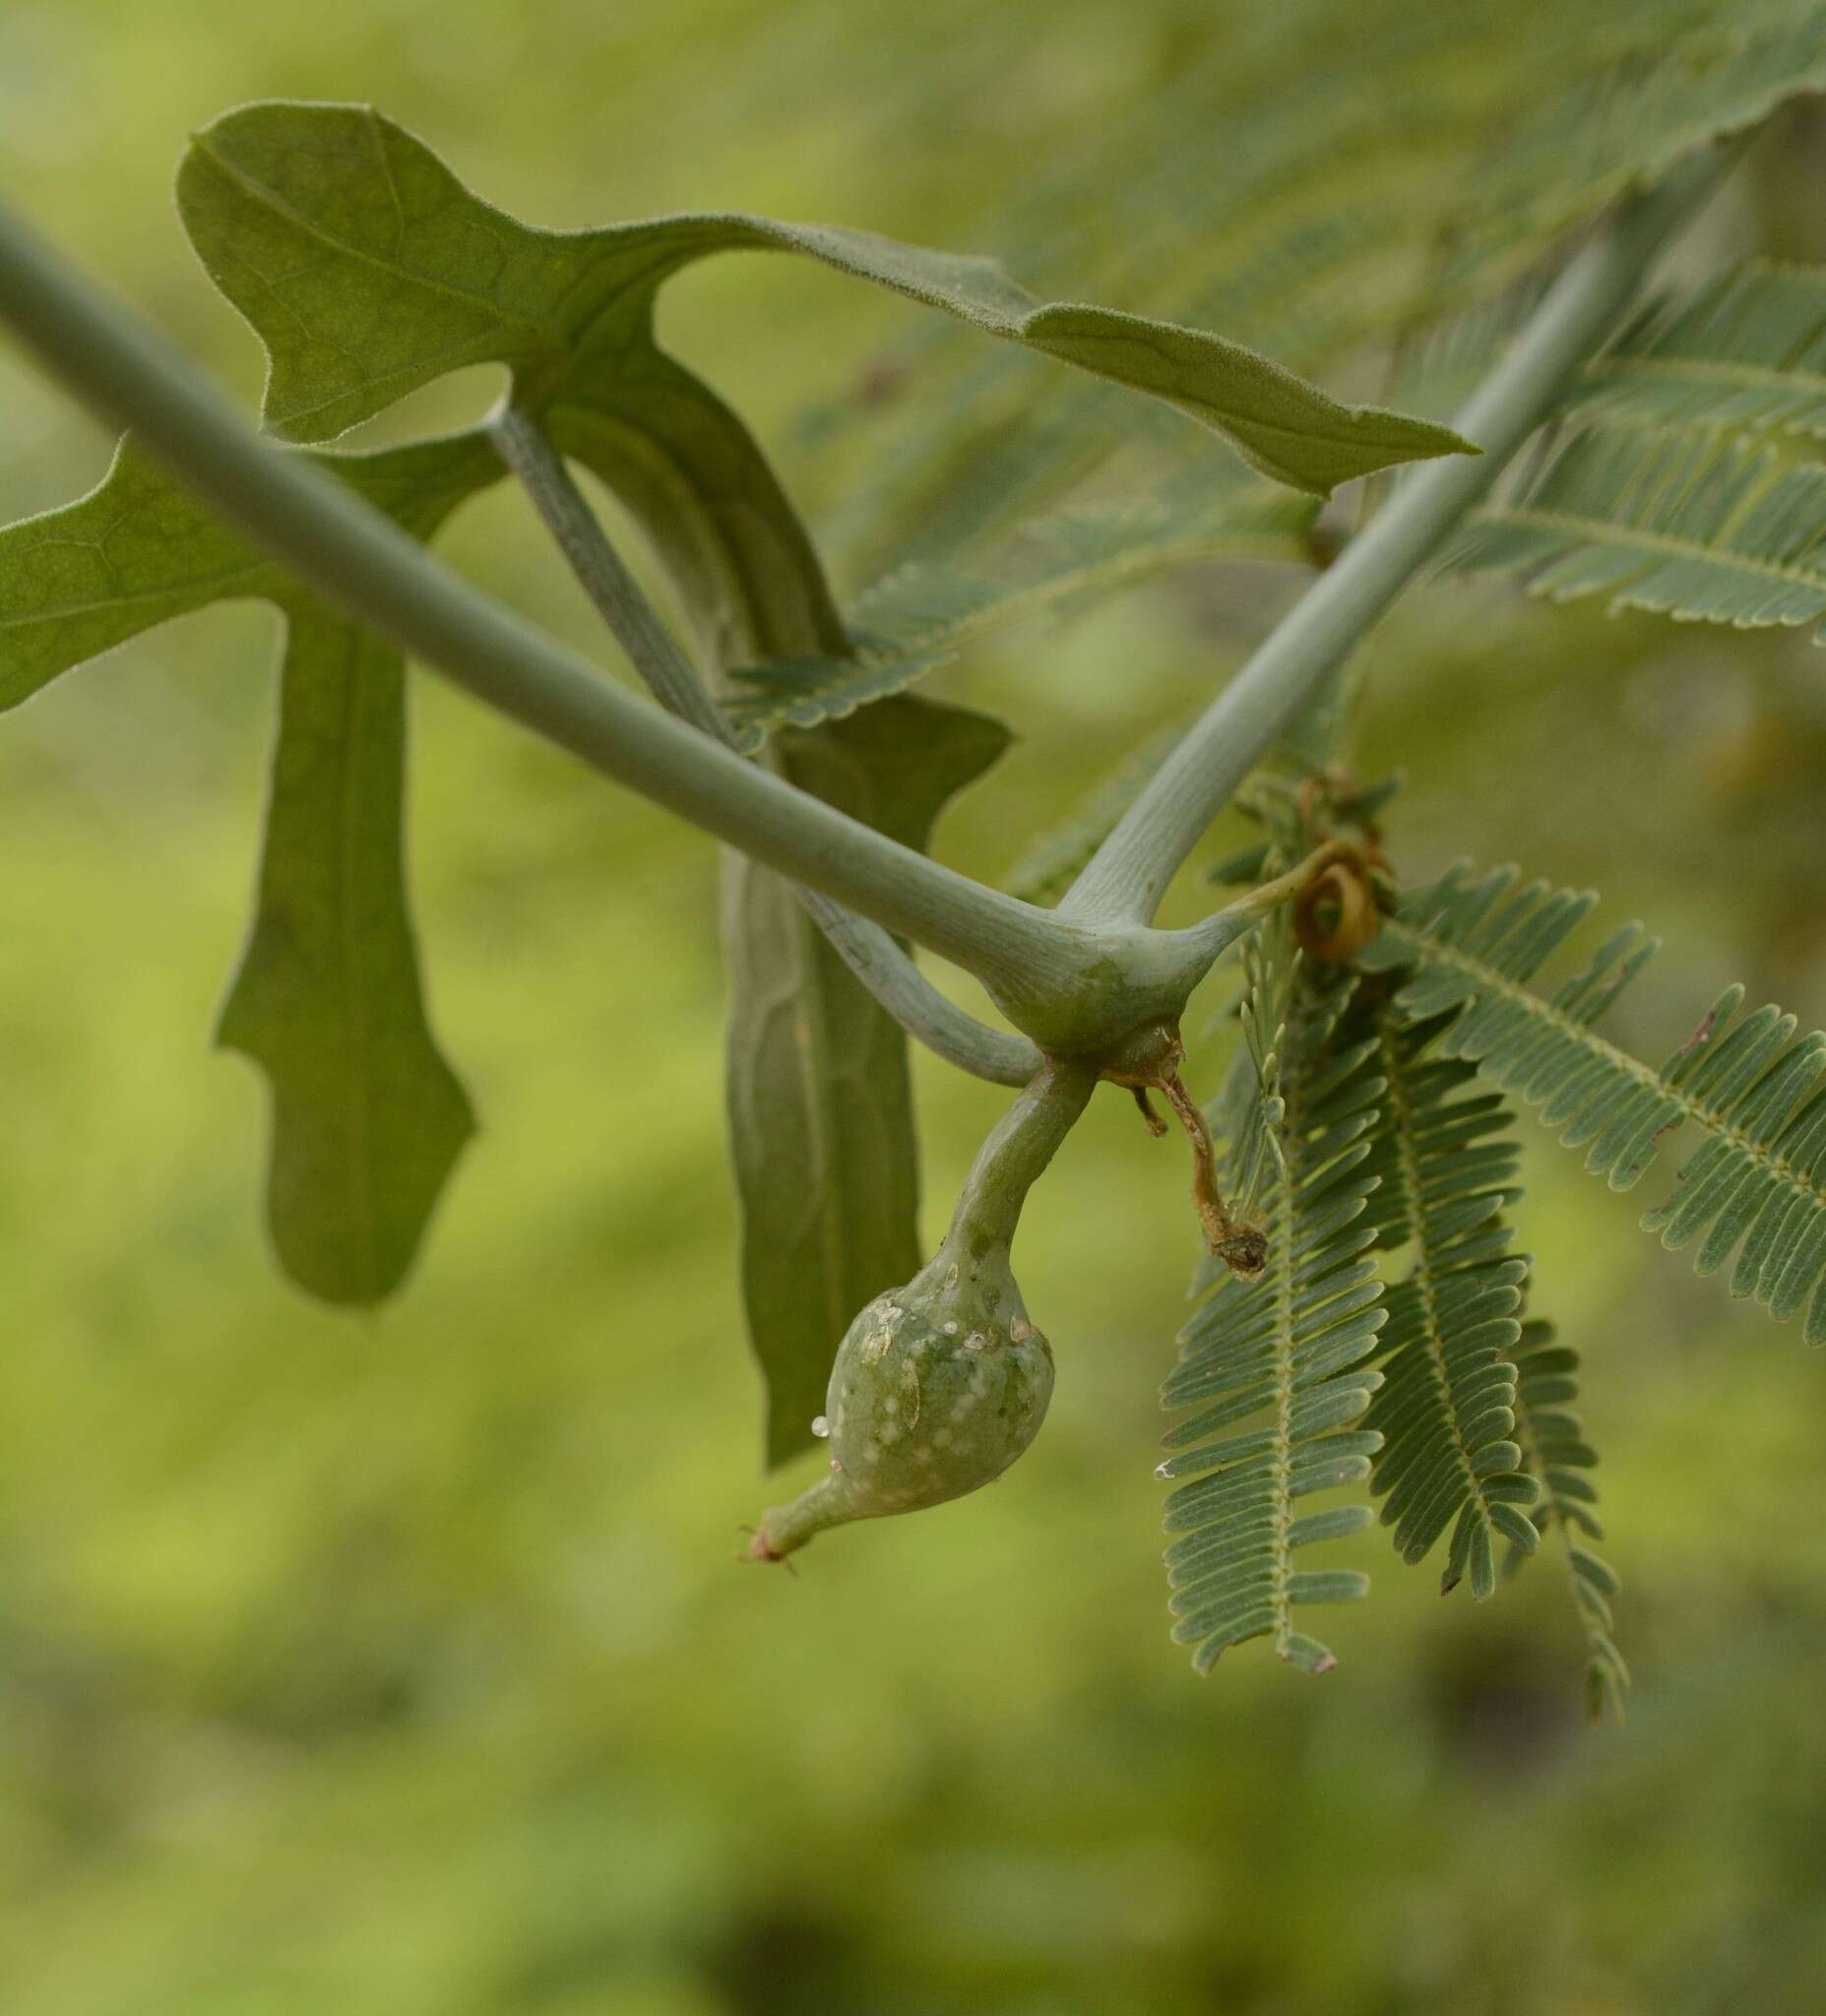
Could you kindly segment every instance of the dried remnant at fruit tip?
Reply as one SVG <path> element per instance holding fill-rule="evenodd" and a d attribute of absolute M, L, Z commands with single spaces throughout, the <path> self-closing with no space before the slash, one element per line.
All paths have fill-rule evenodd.
<path fill-rule="evenodd" d="M 959 1261 L 948 1246 L 912 1284 L 878 1297 L 860 1312 L 840 1346 L 828 1392 L 826 1417 L 831 1455 L 827 1474 L 788 1505 L 767 1510 L 747 1551 L 754 1560 L 783 1560 L 827 1527 L 930 1507 L 974 1490 L 999 1477 L 1030 1446 L 1045 1415 L 1053 1384 L 1053 1360 L 1048 1341 L 1029 1320 L 1005 1258 L 992 1253 L 974 1266 Z"/>

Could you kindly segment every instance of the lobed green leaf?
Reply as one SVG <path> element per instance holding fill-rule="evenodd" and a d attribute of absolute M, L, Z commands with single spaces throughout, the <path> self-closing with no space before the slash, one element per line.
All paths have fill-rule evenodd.
<path fill-rule="evenodd" d="M 272 365 L 265 402 L 269 424 L 290 440 L 326 440 L 448 370 L 490 360 L 511 365 L 529 403 L 547 404 L 568 380 L 598 380 L 634 371 L 653 348 L 653 299 L 664 280 L 710 253 L 734 250 L 793 252 L 904 295 L 981 331 L 1163 400 L 1225 436 L 1255 469 L 1318 495 L 1354 476 L 1409 459 L 1471 451 L 1450 429 L 1373 408 L 1343 405 L 1254 350 L 1206 332 L 1076 302 L 1038 302 L 992 259 L 933 252 L 854 229 L 784 223 L 739 213 L 685 215 L 575 233 L 533 229 L 473 196 L 422 143 L 369 107 L 271 103 L 243 106 L 196 135 L 179 175 L 179 206 L 207 269 L 267 341 Z"/>
<path fill-rule="evenodd" d="M 221 599 L 266 598 L 284 614 L 280 712 L 256 922 L 220 1025 L 220 1041 L 259 1062 L 272 1085 L 273 1114 L 267 1199 L 268 1224 L 283 1265 L 302 1287 L 332 1302 L 374 1303 L 400 1287 L 473 1122 L 468 1101 L 429 1028 L 407 902 L 402 845 L 407 724 L 401 657 L 322 607 L 259 553 L 125 446 L 101 484 L 78 503 L 0 532 L 0 706 L 17 705 L 60 672 L 146 629 Z M 472 434 L 368 456 L 323 456 L 318 461 L 421 538 L 499 469 L 486 442 Z"/>

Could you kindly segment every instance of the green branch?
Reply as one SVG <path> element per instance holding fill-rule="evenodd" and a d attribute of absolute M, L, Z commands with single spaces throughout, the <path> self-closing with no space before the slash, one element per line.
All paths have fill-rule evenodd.
<path fill-rule="evenodd" d="M 1247 909 L 1228 911 L 1185 932 L 1146 928 L 1167 881 L 1250 768 L 1455 525 L 1550 407 L 1568 370 L 1595 348 L 1633 294 L 1656 252 L 1715 189 L 1733 157 L 1723 153 L 1694 163 L 1653 193 L 1631 200 L 1568 269 L 1464 417 L 1489 450 L 1481 462 L 1447 461 L 1417 474 L 1270 638 L 1164 765 L 1054 914 L 983 887 L 802 792 L 693 728 L 644 707 L 522 618 L 463 582 L 343 484 L 259 443 L 220 394 L 135 315 L 103 296 L 17 219 L 0 209 L 0 312 L 49 369 L 315 590 L 510 718 L 823 897 L 932 949 L 977 976 L 1012 1022 L 1046 1051 L 1096 1052 L 1150 1021 L 1174 1018 L 1218 954 L 1257 920 Z M 894 973 L 873 940 L 845 954 L 858 972 Z M 658 623 L 634 635 L 639 654 L 658 664 L 670 641 Z M 961 1035 L 954 1020 L 931 1026 L 944 1041 Z M 987 1076 L 1015 1075 L 1012 1051 Z"/>
<path fill-rule="evenodd" d="M 1553 284 L 1506 356 L 1460 414 L 1455 427 L 1483 448 L 1482 458 L 1441 460 L 1408 476 L 1369 527 L 1296 604 L 1179 743 L 1096 853 L 1060 907 L 1063 915 L 1147 923 L 1172 877 L 1247 775 L 1496 478 L 1511 457 L 1552 409 L 1568 374 L 1596 349 L 1631 301 L 1655 257 L 1713 194 L 1738 156 L 1727 147 L 1689 163 L 1653 191 L 1628 200 Z"/>

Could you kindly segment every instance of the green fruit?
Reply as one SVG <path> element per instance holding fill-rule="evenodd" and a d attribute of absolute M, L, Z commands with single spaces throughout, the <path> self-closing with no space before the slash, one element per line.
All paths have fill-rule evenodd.
<path fill-rule="evenodd" d="M 1010 1247 L 1028 1192 L 1083 1110 L 1097 1079 L 1095 1066 L 1050 1058 L 992 1131 L 973 1166 L 945 1239 L 933 1261 L 906 1287 L 877 1296 L 855 1318 L 839 1347 L 818 1430 L 830 1434 L 829 1473 L 789 1504 L 766 1512 L 748 1551 L 751 1559 L 782 1560 L 827 1527 L 935 1506 L 997 1480 L 1031 1444 L 1044 1417 L 1054 1383 L 1051 1346 L 1030 1321 L 1010 1265 Z"/>
<path fill-rule="evenodd" d="M 1005 1257 L 992 1253 L 974 1264 L 960 1261 L 946 1248 L 911 1285 L 875 1298 L 853 1321 L 839 1350 L 828 1390 L 826 1418 L 831 1448 L 829 1473 L 790 1505 L 767 1511 L 749 1551 L 758 1559 L 783 1558 L 826 1527 L 937 1505 L 994 1480 L 1029 1447 L 1044 1417 L 1053 1386 L 1053 1357 L 1046 1338 L 1030 1322 Z"/>

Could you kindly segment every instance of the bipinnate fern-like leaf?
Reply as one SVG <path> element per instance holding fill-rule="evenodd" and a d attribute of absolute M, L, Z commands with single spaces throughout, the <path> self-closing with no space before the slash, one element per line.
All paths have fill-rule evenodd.
<path fill-rule="evenodd" d="M 1768 431 L 1826 438 L 1826 271 L 1817 267 L 1758 262 L 1725 270 L 1685 297 L 1662 304 L 1582 373 L 1571 394 L 1571 408 L 1584 418 L 1662 427 L 1699 426 L 1741 433 Z"/>
<path fill-rule="evenodd" d="M 1477 512 L 1449 559 L 1464 570 L 1521 573 L 1534 593 L 1560 599 L 1607 594 L 1612 609 L 1637 608 L 1743 627 L 1817 623 L 1826 613 L 1826 470 L 1795 462 L 1771 439 L 1782 434 L 1826 438 L 1826 270 L 1760 264 L 1729 270 L 1685 298 L 1655 308 L 1575 381 L 1566 406 L 1574 429 L 1516 493 Z"/>
<path fill-rule="evenodd" d="M 1383 1435 L 1370 1483 L 1402 1558 L 1416 1564 L 1451 1530 L 1442 1587 L 1448 1591 L 1467 1576 L 1479 1601 L 1495 1592 L 1498 1538 L 1532 1551 L 1539 1537 L 1525 1510 L 1538 1495 L 1516 1440 L 1514 1347 L 1526 1261 L 1506 1251 L 1513 1234 L 1502 1214 L 1520 1195 L 1512 1116 L 1500 1096 L 1470 1094 L 1473 1066 L 1428 1052 L 1438 1024 L 1409 1025 L 1373 996 L 1368 1009 L 1384 1090 L 1368 1166 L 1380 1179 L 1370 1209 L 1384 1246 L 1406 1255 L 1406 1273 L 1386 1292 L 1387 1325 L 1378 1341 L 1385 1383 L 1372 1400 L 1365 1424 Z"/>
<path fill-rule="evenodd" d="M 1582 428 L 1643 428 L 1667 434 L 1697 429 L 1742 449 L 1759 436 L 1826 437 L 1826 268 L 1753 261 L 1724 270 L 1690 290 L 1656 300 L 1600 355 L 1587 362 L 1568 388 L 1556 417 Z M 1501 295 L 1425 325 L 1403 339 L 1385 390 L 1391 402 L 1420 411 L 1454 411 L 1487 374 L 1540 297 L 1538 273 Z M 1502 506 L 1484 511 L 1483 523 L 1509 522 Z"/>
<path fill-rule="evenodd" d="M 1698 1243 L 1696 1270 L 1711 1275 L 1736 1254 L 1730 1287 L 1786 1321 L 1810 1302 L 1803 1332 L 1810 1345 L 1826 1342 L 1826 1034 L 1795 1037 L 1796 1019 L 1770 1005 L 1745 1014 L 1741 986 L 1729 987 L 1683 1044 L 1657 1071 L 1628 1055 L 1591 1027 L 1652 956 L 1655 946 L 1633 923 L 1607 937 L 1583 969 L 1545 997 L 1529 989 L 1529 979 L 1590 911 L 1596 898 L 1523 881 L 1512 866 L 1480 877 L 1460 863 L 1437 883 L 1410 894 L 1359 962 L 1370 970 L 1415 968 L 1396 995 L 1396 1008 L 1417 1023 L 1461 1010 L 1436 1040 L 1439 1055 L 1473 1060 L 1485 1078 L 1532 1106 L 1563 1145 L 1584 1149 L 1585 1167 L 1620 1190 L 1632 1187 L 1650 1168 L 1670 1132 L 1689 1125 L 1702 1137 L 1672 1195 L 1642 1220 L 1669 1248 Z"/>
<path fill-rule="evenodd" d="M 1339 1006 L 1307 982 L 1297 984 L 1282 1067 L 1285 1146 L 1266 1172 L 1262 1199 L 1270 1258 L 1259 1279 L 1223 1278 L 1181 1333 L 1180 1361 L 1163 1389 L 1166 1407 L 1196 1409 L 1169 1432 L 1162 1477 L 1186 1480 L 1165 1500 L 1173 1638 L 1193 1646 L 1196 1670 L 1206 1672 L 1228 1647 L 1265 1634 L 1281 1656 L 1309 1672 L 1323 1672 L 1337 1664 L 1332 1651 L 1293 1622 L 1301 1606 L 1361 1598 L 1369 1584 L 1358 1570 L 1295 1566 L 1304 1546 L 1363 1530 L 1372 1515 L 1360 1504 L 1298 1512 L 1299 1500 L 1365 1478 L 1381 1437 L 1356 1426 L 1382 1378 L 1363 1364 L 1384 1320 L 1366 1205 L 1372 1185 L 1367 1138 L 1381 1086 L 1373 1038 L 1337 1052 L 1328 1045 Z"/>
<path fill-rule="evenodd" d="M 1226 1145 L 1225 1162 L 1230 1211 L 1241 1215 L 1253 1210 L 1267 1180 L 1286 1175 L 1281 1136 L 1288 1116 L 1283 1082 L 1283 1056 L 1302 964 L 1288 912 L 1283 910 L 1256 936 L 1243 940 L 1240 958 L 1244 988 L 1236 1010 L 1241 1041 L 1211 1115 L 1215 1133 Z M 1313 1033 L 1313 1009 L 1303 1002 L 1300 1017 L 1301 1036 L 1308 1040 Z M 1201 1274 L 1201 1286 L 1209 1288 L 1219 1277 L 1218 1262 L 1207 1260 Z"/>
<path fill-rule="evenodd" d="M 1183 566 L 1221 561 L 1310 561 L 1309 534 L 1318 508 L 1315 500 L 1263 479 L 1249 471 L 1202 464 L 1150 496 L 1078 503 L 1029 522 L 1004 549 L 968 568 L 912 562 L 899 566 L 846 605 L 843 615 L 854 647 L 851 654 L 774 659 L 738 670 L 731 714 L 740 728 L 807 727 L 901 690 L 949 662 L 978 638 L 1037 617 L 1063 618 L 1118 592 Z"/>
<path fill-rule="evenodd" d="M 1620 1585 L 1614 1570 L 1585 1543 L 1604 1539 L 1591 1473 L 1599 1461 L 1572 1407 L 1578 1396 L 1578 1353 L 1558 1343 L 1551 1324 L 1532 1318 L 1523 1324 L 1512 1354 L 1518 1373 L 1515 1398 L 1516 1435 L 1529 1476 L 1539 1480 L 1543 1490 L 1535 1521 L 1558 1540 L 1585 1647 L 1584 1696 L 1588 1715 L 1597 1723 L 1608 1712 L 1621 1719 L 1630 1673 L 1612 1639 L 1610 1601 Z M 1504 1568 L 1514 1570 L 1530 1550 L 1512 1549 Z"/>
<path fill-rule="evenodd" d="M 1595 426 L 1573 433 L 1516 494 L 1476 511 L 1445 559 L 1462 570 L 1523 575 L 1532 594 L 1562 601 L 1605 594 L 1613 612 L 1631 608 L 1746 628 L 1813 624 L 1826 614 L 1826 468 L 1790 465 L 1775 448 L 1717 431 Z"/>
<path fill-rule="evenodd" d="M 1228 331 L 1308 372 L 1336 369 L 1396 334 L 1485 303 L 1628 190 L 1652 185 L 1695 150 L 1755 125 L 1783 100 L 1826 84 L 1826 9 L 1816 0 L 1612 0 L 1596 34 L 1590 7 L 1550 0 L 1521 10 L 1485 4 L 1417 8 L 1406 0 L 1320 0 L 1291 9 L 1205 10 L 1196 43 L 1064 148 L 980 233 L 986 243 L 1021 248 L 1025 271 Z M 952 559 L 978 549 L 985 534 L 1051 506 L 1146 425 L 1148 415 L 1108 388 L 1079 377 L 1042 403 L 1022 396 L 1016 355 L 968 351 L 958 331 L 914 329 L 897 358 L 922 394 L 860 413 L 851 399 L 840 417 L 869 429 L 869 485 L 855 489 L 833 525 L 837 544 L 865 576 L 912 551 Z M 1149 430 L 1169 455 L 1172 438 L 1159 425 Z"/>

